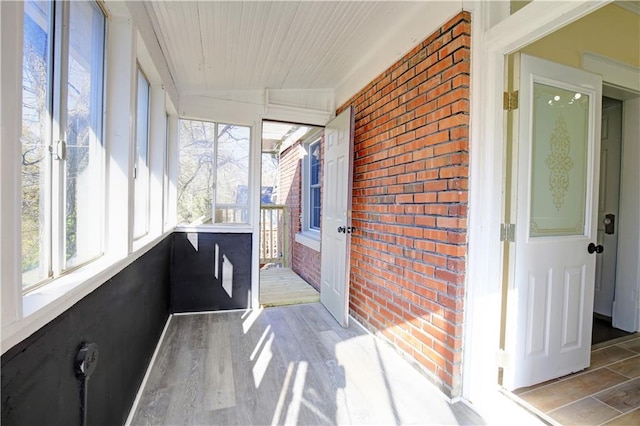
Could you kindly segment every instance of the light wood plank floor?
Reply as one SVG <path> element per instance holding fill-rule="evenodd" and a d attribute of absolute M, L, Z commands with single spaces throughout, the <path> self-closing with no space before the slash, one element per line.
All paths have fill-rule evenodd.
<path fill-rule="evenodd" d="M 318 302 L 320 299 L 320 294 L 310 285 L 289 268 L 269 268 L 260 271 L 260 303 L 262 307 L 276 306 L 280 306 L 303 303 Z"/>
<path fill-rule="evenodd" d="M 606 343 L 601 343 L 594 346 L 591 352 L 591 366 L 584 371 L 527 388 L 517 390 L 513 393 L 539 412 L 551 422 L 563 425 L 640 425 L 640 337 L 637 333 Z"/>
<path fill-rule="evenodd" d="M 290 424 L 330 425 L 349 424 L 483 424 L 483 420 L 463 403 L 450 404 L 438 390 L 385 343 L 374 337 L 355 324 L 346 329 L 341 328 L 319 302 L 253 311 L 173 316 L 133 418 L 133 425 L 239 424 L 244 425 Z"/>

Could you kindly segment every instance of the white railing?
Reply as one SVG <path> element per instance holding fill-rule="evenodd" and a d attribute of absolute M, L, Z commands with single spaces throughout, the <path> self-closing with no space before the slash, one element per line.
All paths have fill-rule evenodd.
<path fill-rule="evenodd" d="M 274 205 L 267 204 L 261 205 L 260 214 L 260 265 L 271 263 L 281 264 L 283 267 L 287 267 L 288 263 L 287 255 L 288 251 L 288 208 L 284 205 Z"/>

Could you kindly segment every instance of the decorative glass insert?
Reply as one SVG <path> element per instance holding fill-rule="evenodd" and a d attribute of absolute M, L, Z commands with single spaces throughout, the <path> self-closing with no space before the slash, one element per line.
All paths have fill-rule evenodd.
<path fill-rule="evenodd" d="M 532 144 L 531 172 L 530 237 L 553 236 L 584 235 L 585 230 L 588 146 L 589 128 L 589 95 L 534 82 L 533 89 Z"/>

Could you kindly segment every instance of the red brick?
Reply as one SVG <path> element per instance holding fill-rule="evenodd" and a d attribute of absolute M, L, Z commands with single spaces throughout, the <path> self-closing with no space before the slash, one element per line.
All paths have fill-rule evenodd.
<path fill-rule="evenodd" d="M 413 358 L 450 390 L 461 380 L 461 354 L 466 263 L 469 145 L 470 13 L 460 12 L 350 99 L 338 112 L 350 105 L 355 106 L 353 206 L 353 223 L 360 231 L 351 238 L 351 313 L 368 328 L 379 333 Z M 300 212 L 292 212 L 292 222 L 299 223 Z"/>
<path fill-rule="evenodd" d="M 446 118 L 441 119 L 438 123 L 439 127 L 439 130 L 450 129 L 448 128 L 464 125 L 468 125 L 469 119 L 468 115 L 458 114 L 456 115 L 450 116 Z"/>
<path fill-rule="evenodd" d="M 438 108 L 448 104 L 453 103 L 457 101 L 465 99 L 469 99 L 469 88 L 463 87 L 455 89 L 445 95 L 441 96 L 437 99 L 437 106 Z"/>

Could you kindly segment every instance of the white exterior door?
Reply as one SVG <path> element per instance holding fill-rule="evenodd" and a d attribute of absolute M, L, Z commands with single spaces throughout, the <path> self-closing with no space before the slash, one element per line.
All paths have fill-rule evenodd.
<path fill-rule="evenodd" d="M 604 252 L 597 257 L 594 302 L 594 312 L 611 318 L 615 290 L 617 258 L 619 205 L 620 191 L 620 174 L 622 135 L 622 102 L 604 98 L 602 113 L 599 205 L 598 212 L 598 243 L 603 246 Z"/>
<path fill-rule="evenodd" d="M 520 64 L 519 117 L 516 172 L 517 187 L 514 279 L 509 289 L 509 321 L 507 325 L 506 348 L 508 361 L 504 371 L 504 385 L 509 389 L 527 386 L 578 371 L 589 366 L 591 339 L 596 252 L 601 94 L 601 77 L 586 72 L 539 59 L 522 55 Z"/>
<path fill-rule="evenodd" d="M 353 108 L 349 107 L 326 125 L 325 130 L 323 180 L 322 190 L 321 251 L 321 302 L 344 328 L 348 326 L 349 290 L 349 251 L 350 235 L 352 230 L 351 225 L 352 156 L 353 148 Z"/>

